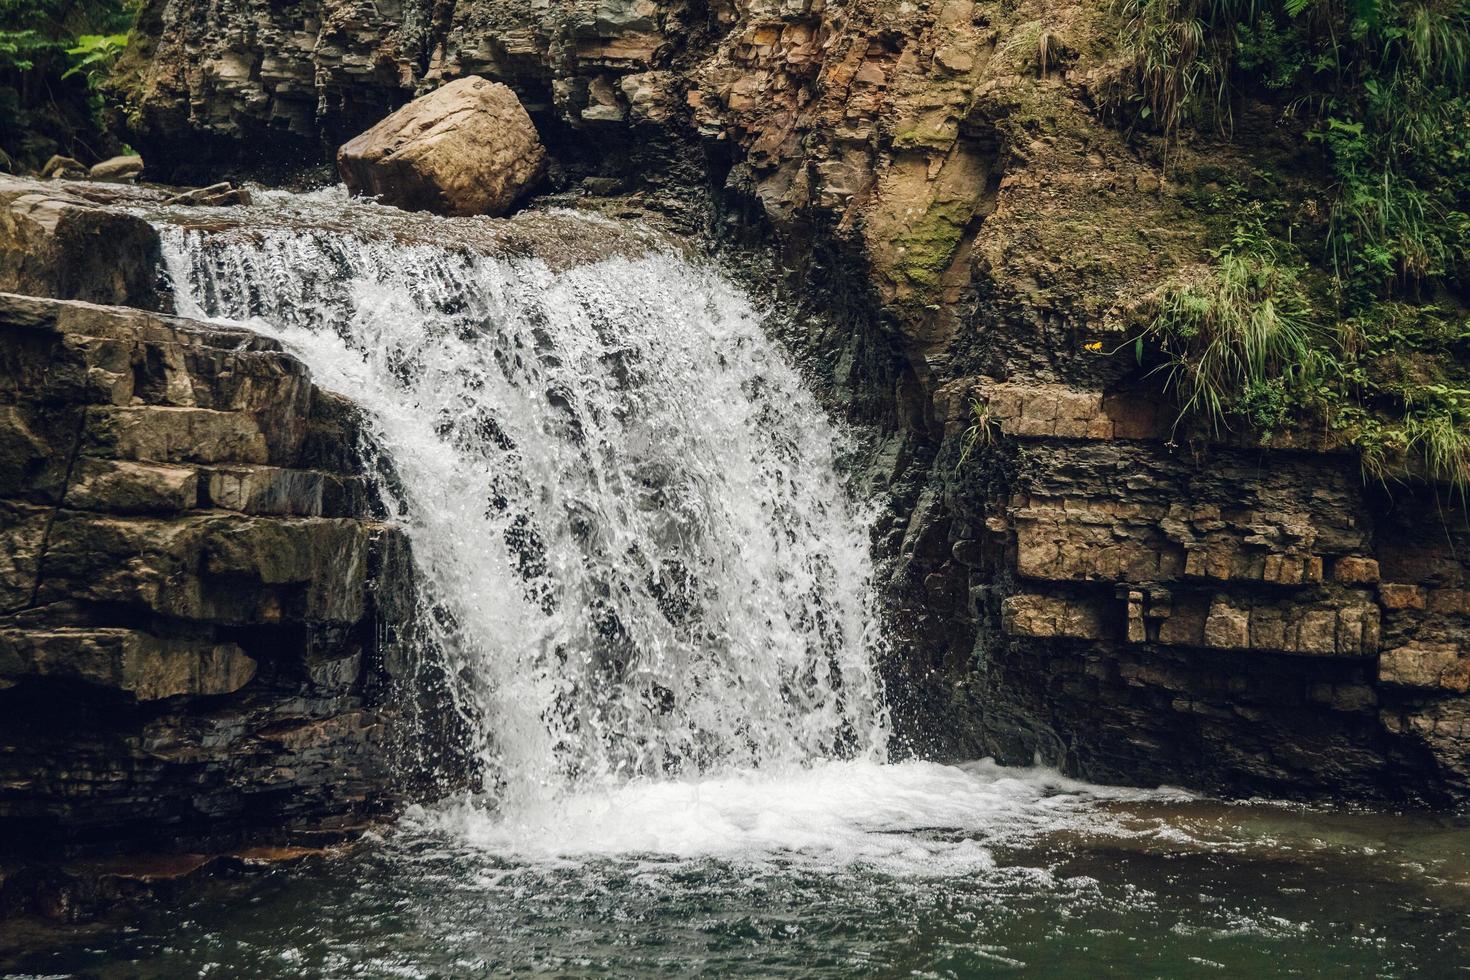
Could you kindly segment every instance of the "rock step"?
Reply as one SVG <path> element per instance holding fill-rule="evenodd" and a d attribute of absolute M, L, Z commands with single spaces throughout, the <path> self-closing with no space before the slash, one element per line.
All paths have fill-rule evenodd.
<path fill-rule="evenodd" d="M 266 413 L 265 421 L 285 421 L 302 410 L 311 393 L 309 372 L 299 360 L 281 350 L 276 341 L 242 331 L 220 332 L 182 320 L 118 307 L 98 307 L 0 293 L 0 328 L 7 362 L 0 402 L 105 404 L 119 407 L 142 405 Z"/>
<path fill-rule="evenodd" d="M 397 714 L 383 696 L 406 666 L 396 638 L 412 627 L 411 561 L 401 529 L 370 518 L 374 500 L 358 467 L 358 413 L 346 400 L 313 387 L 307 367 L 266 336 L 133 309 L 0 293 L 0 867 L 0 893 L 27 876 L 30 861 L 133 849 L 231 849 L 357 826 L 397 805 L 400 785 L 390 770 Z M 14 909 L 0 894 L 0 915 Z"/>
<path fill-rule="evenodd" d="M 314 516 L 358 516 L 368 513 L 368 492 L 356 471 L 357 413 L 345 400 L 313 388 L 307 369 L 273 340 L 243 330 L 221 329 L 134 310 L 0 294 L 0 463 L 0 496 L 57 504 L 66 484 L 68 507 L 124 513 L 169 512 L 214 507 L 250 513 Z"/>
<path fill-rule="evenodd" d="M 143 702 L 181 695 L 224 695 L 240 689 L 255 676 L 257 665 L 237 644 L 181 639 L 164 639 L 141 631 L 121 628 L 64 628 L 52 630 L 0 629 L 0 686 L 9 687 L 29 678 L 68 679 L 125 693 Z"/>
<path fill-rule="evenodd" d="M 224 624 L 272 624 L 294 621 L 354 623 L 363 617 L 369 552 L 383 535 L 398 533 L 393 528 L 348 518 L 281 518 L 208 512 L 171 518 L 119 516 L 0 502 L 4 524 L 0 543 L 0 613 L 68 599 L 133 607 L 169 617 Z"/>

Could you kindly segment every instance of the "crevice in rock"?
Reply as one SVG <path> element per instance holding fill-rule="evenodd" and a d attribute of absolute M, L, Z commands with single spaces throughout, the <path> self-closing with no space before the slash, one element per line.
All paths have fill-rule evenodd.
<path fill-rule="evenodd" d="M 80 409 L 74 431 L 72 442 L 67 455 L 67 463 L 56 503 L 48 517 L 41 538 L 37 554 L 35 580 L 29 601 L 22 608 L 11 612 L 16 612 L 37 606 L 45 572 L 45 564 L 50 543 L 53 527 L 65 504 L 66 495 L 71 486 L 75 466 L 80 454 L 86 428 L 87 414 L 86 409 Z"/>

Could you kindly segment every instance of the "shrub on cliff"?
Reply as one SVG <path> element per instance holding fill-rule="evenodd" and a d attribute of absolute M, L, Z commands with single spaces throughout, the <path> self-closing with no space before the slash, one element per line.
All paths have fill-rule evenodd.
<path fill-rule="evenodd" d="M 1131 130 L 1161 135 L 1166 149 L 1198 130 L 1229 136 L 1237 99 L 1248 96 L 1279 107 L 1281 120 L 1321 150 L 1330 210 L 1321 234 L 1289 237 L 1301 228 L 1282 217 L 1293 202 L 1239 192 L 1227 203 L 1236 241 L 1215 252 L 1213 269 L 1189 282 L 1183 275 L 1160 291 L 1144 338 L 1163 356 L 1169 384 L 1181 394 L 1182 417 L 1202 419 L 1213 429 L 1240 427 L 1271 431 L 1273 421 L 1318 419 L 1361 450 L 1366 473 L 1383 478 L 1406 469 L 1470 489 L 1470 154 L 1470 0 L 1124 0 L 1128 69 L 1116 103 Z M 1220 356 L 1245 352 L 1262 335 L 1290 339 L 1290 356 L 1230 360 L 1243 369 L 1219 371 Z M 1279 323 L 1283 303 L 1300 311 L 1301 329 L 1264 335 L 1255 327 Z M 1271 228 L 1285 229 L 1288 239 L 1271 241 Z M 1241 235 L 1256 242 L 1242 259 Z"/>

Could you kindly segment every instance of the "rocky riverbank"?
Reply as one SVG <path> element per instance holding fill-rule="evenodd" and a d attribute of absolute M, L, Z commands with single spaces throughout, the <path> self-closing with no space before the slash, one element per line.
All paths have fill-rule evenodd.
<path fill-rule="evenodd" d="M 115 895 L 73 864 L 94 855 L 196 852 L 202 866 L 212 853 L 261 845 L 336 840 L 394 807 L 394 719 L 404 709 L 386 696 L 395 669 L 394 633 L 408 622 L 409 561 L 400 532 L 377 517 L 358 467 L 356 409 L 313 385 L 305 367 L 269 338 L 139 309 L 1 292 L 0 483 L 0 605 L 0 909 L 71 916 Z M 35 186 L 6 185 L 7 256 L 23 252 L 29 263 L 5 265 L 7 288 L 158 306 L 158 242 L 146 222 Z M 101 875 L 127 884 L 172 878 L 141 857 Z M 95 242 L 114 244 L 127 259 L 104 268 L 111 254 Z M 67 264 L 74 250 L 87 264 Z"/>

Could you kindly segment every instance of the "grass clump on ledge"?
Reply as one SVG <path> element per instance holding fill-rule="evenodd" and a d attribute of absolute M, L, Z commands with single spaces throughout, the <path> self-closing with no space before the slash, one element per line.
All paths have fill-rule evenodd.
<path fill-rule="evenodd" d="M 1214 252 L 1215 263 L 1167 286 L 1158 297 L 1158 311 L 1148 331 L 1167 358 L 1167 384 L 1182 405 L 1181 415 L 1202 420 L 1217 437 L 1231 427 L 1232 416 L 1242 416 L 1255 430 L 1272 431 L 1283 423 L 1291 401 L 1322 372 L 1322 346 L 1309 302 L 1300 287 L 1298 270 L 1279 258 L 1269 239 L 1241 231 L 1230 244 Z"/>
<path fill-rule="evenodd" d="M 1158 291 L 1137 353 L 1152 353 L 1181 406 L 1181 419 L 1217 435 L 1229 429 L 1270 433 L 1288 423 L 1317 422 L 1361 451 L 1365 473 L 1383 480 L 1406 471 L 1470 491 L 1470 196 L 1470 0 L 1123 0 L 1127 69 L 1114 104 L 1132 132 L 1160 136 L 1165 152 L 1195 131 L 1229 135 L 1238 99 L 1249 97 L 1280 108 L 1279 122 L 1318 150 L 1328 179 L 1326 220 L 1316 229 L 1277 219 L 1298 202 L 1251 200 L 1237 200 L 1232 240 L 1212 253 L 1210 266 L 1182 273 Z"/>

